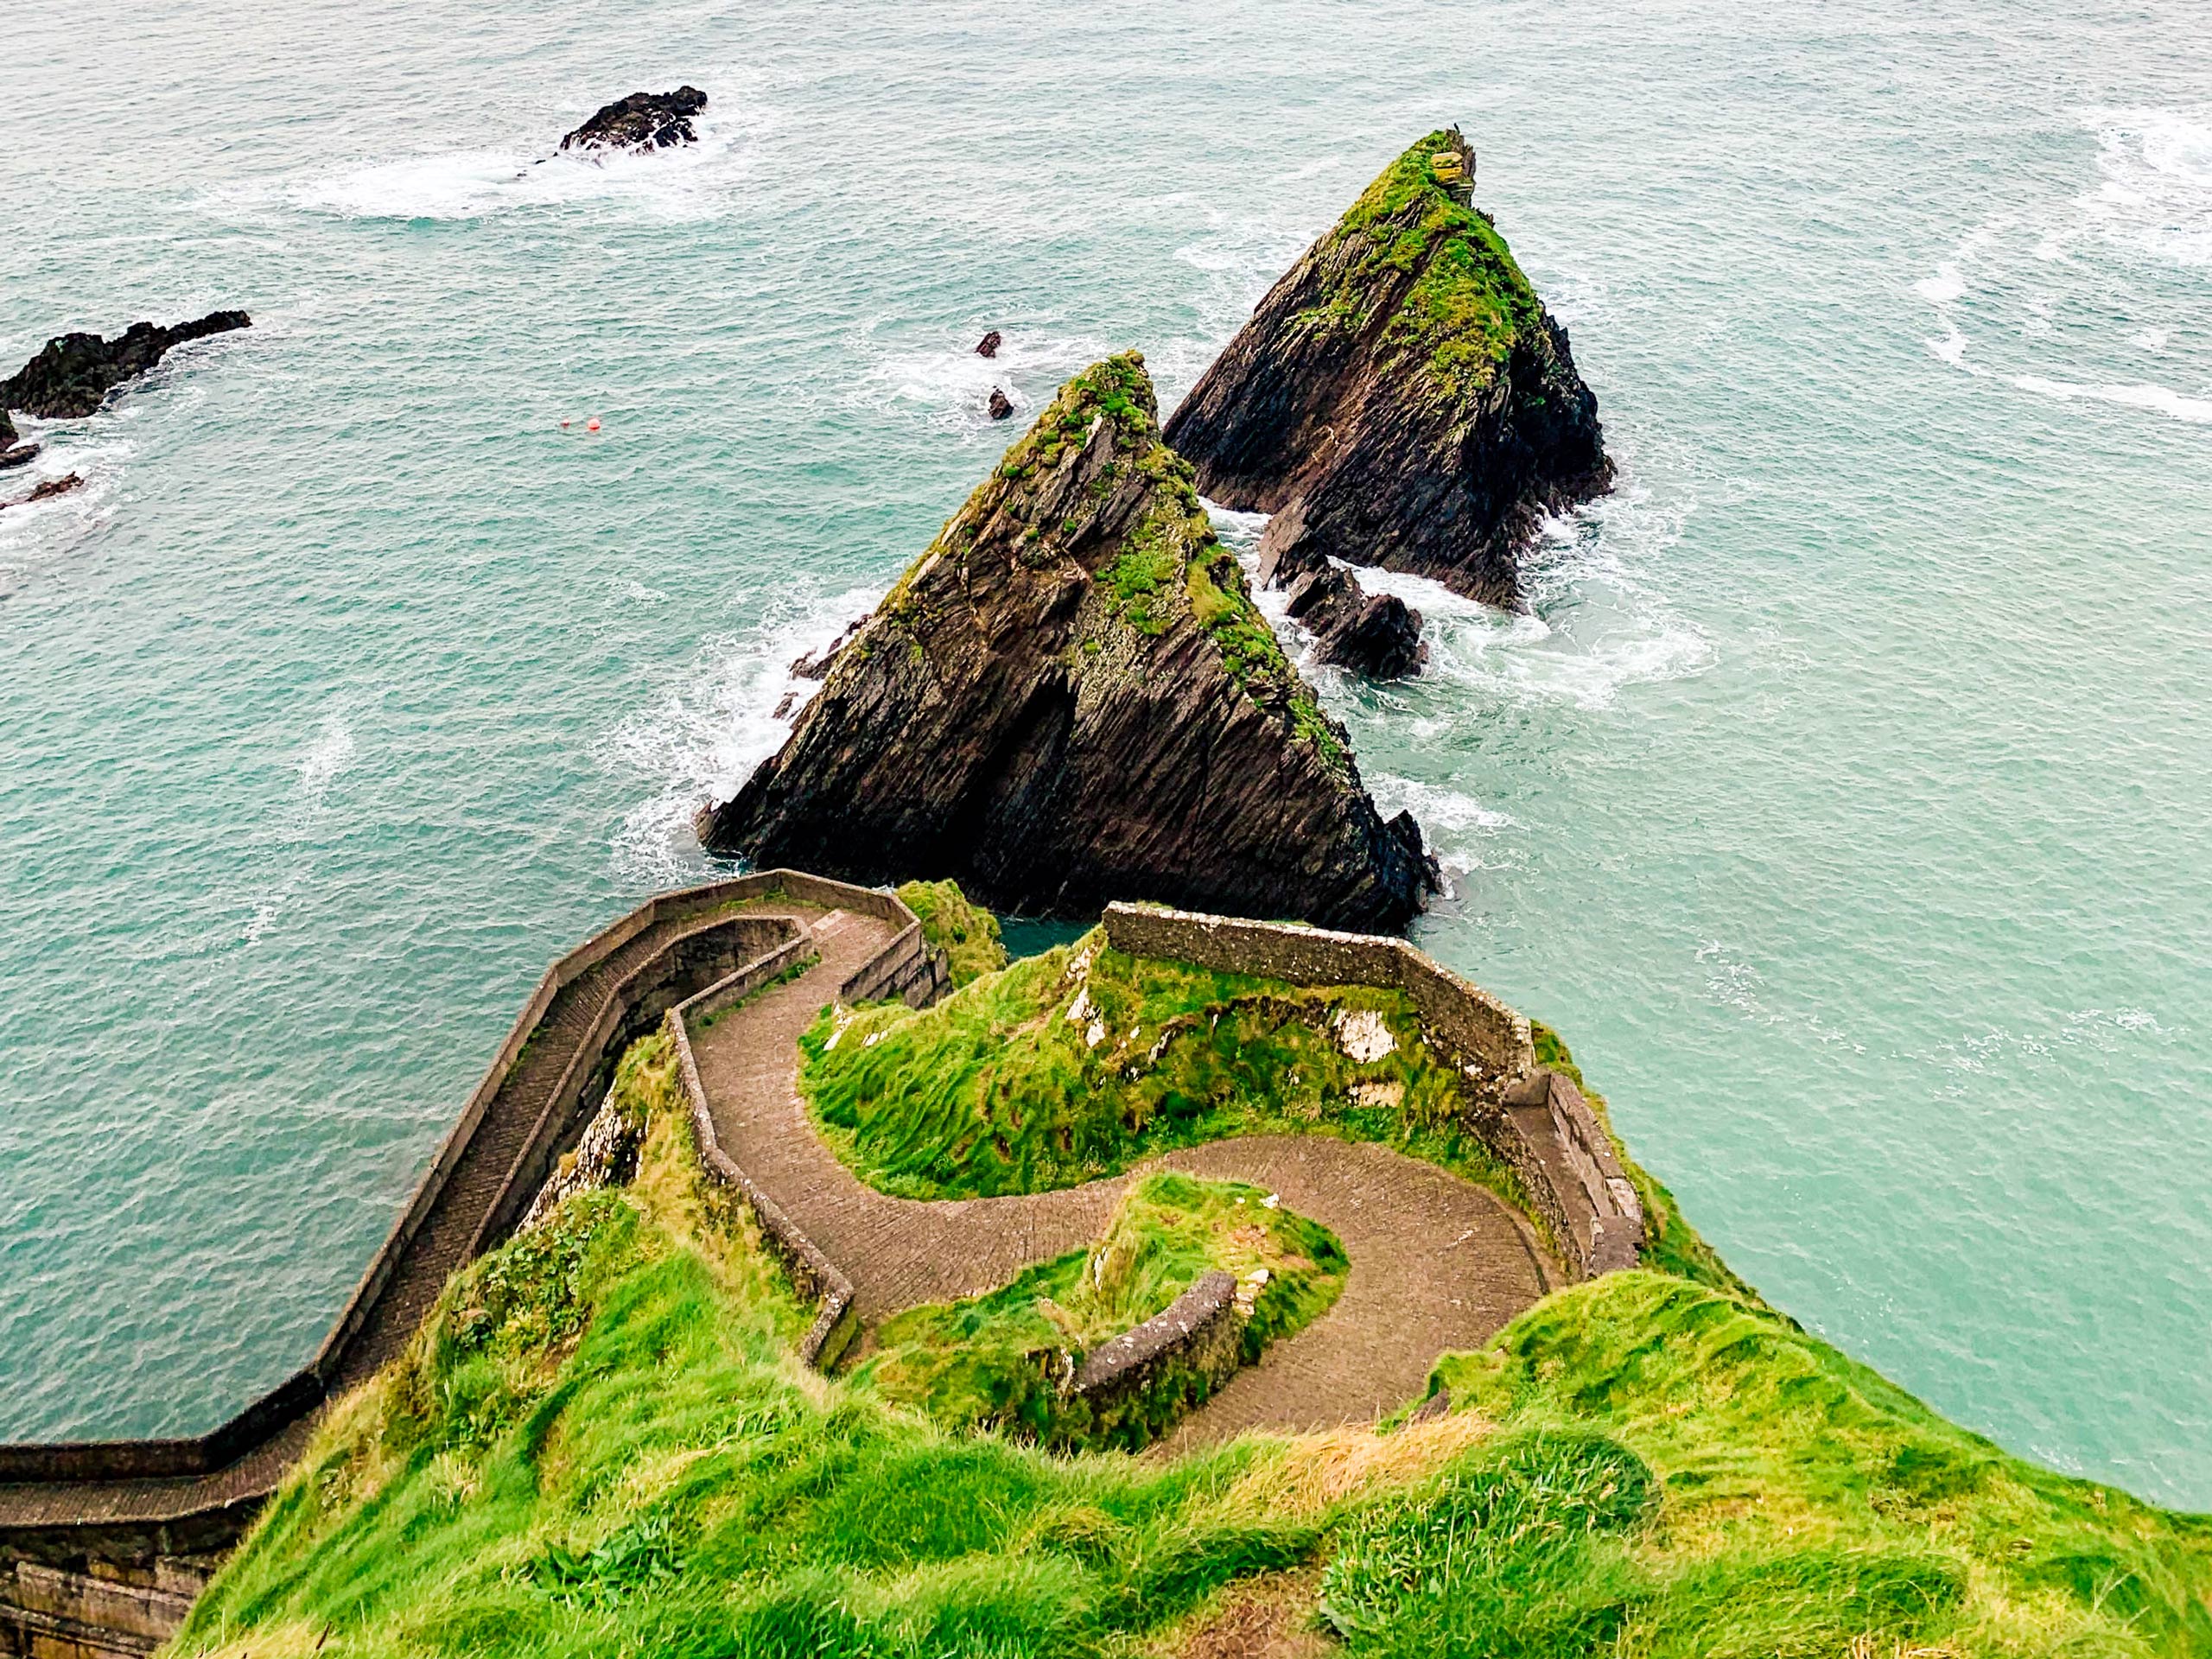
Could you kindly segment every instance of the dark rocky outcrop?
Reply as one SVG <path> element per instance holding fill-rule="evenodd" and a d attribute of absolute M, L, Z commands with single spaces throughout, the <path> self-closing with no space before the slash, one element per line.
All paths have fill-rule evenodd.
<path fill-rule="evenodd" d="M 1226 506 L 1274 513 L 1262 544 L 1266 575 L 1283 583 L 1329 557 L 1427 575 L 1485 603 L 1517 603 L 1516 560 L 1544 515 L 1604 493 L 1611 480 L 1592 395 L 1575 371 L 1566 332 L 1547 312 L 1487 215 L 1468 204 L 1453 173 L 1473 176 L 1473 152 L 1454 128 L 1430 135 L 1401 156 L 1274 288 L 1166 424 L 1167 441 L 1194 464 L 1199 490 Z M 1440 182 L 1435 157 L 1458 156 Z"/>
<path fill-rule="evenodd" d="M 684 86 L 669 92 L 637 92 L 606 105 L 561 140 L 561 149 L 605 148 L 653 149 L 696 142 L 697 134 L 691 119 L 707 106 L 707 94 L 695 87 Z"/>
<path fill-rule="evenodd" d="M 1401 678 L 1418 674 L 1427 663 L 1428 650 L 1421 637 L 1422 617 L 1393 594 L 1367 594 L 1355 575 L 1324 561 L 1320 569 L 1304 572 L 1288 585 L 1286 610 L 1316 635 L 1315 657 L 1373 679 Z"/>
<path fill-rule="evenodd" d="M 112 388 L 151 369 L 173 346 L 212 334 L 251 327 L 251 318 L 243 310 L 222 310 L 196 320 L 166 327 L 147 321 L 136 322 L 112 340 L 91 333 L 71 333 L 54 339 L 16 374 L 0 383 L 0 406 L 44 419 L 82 417 L 95 413 Z"/>
<path fill-rule="evenodd" d="M 993 387 L 987 404 L 988 416 L 993 421 L 1002 420 L 1010 417 L 1014 411 L 1014 405 L 1001 388 Z"/>
<path fill-rule="evenodd" d="M 1402 927 L 1437 882 L 1410 817 L 1384 823 L 1362 785 L 1344 729 L 1325 714 L 1252 604 L 1241 568 L 1216 538 L 1185 464 L 1160 442 L 1152 388 L 1140 357 L 1131 353 L 1096 365 L 1070 382 L 841 652 L 782 751 L 761 766 L 733 799 L 701 815 L 703 842 L 766 868 L 786 863 L 867 881 L 953 877 L 985 904 L 1033 913 L 1086 915 L 1121 896 L 1376 931 Z"/>
<path fill-rule="evenodd" d="M 976 354 L 987 359 L 995 358 L 1003 340 L 1000 331 L 993 328 L 984 335 L 976 348 Z"/>
<path fill-rule="evenodd" d="M 27 505 L 71 493 L 83 486 L 85 481 L 81 476 L 73 472 L 61 477 L 42 481 L 27 495 L 13 502 L 0 503 L 0 511 L 10 506 Z"/>

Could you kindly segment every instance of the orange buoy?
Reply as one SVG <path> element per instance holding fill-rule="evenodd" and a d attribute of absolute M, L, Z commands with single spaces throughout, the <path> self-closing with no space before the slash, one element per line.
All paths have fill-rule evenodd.
<path fill-rule="evenodd" d="M 587 422 L 587 430 L 595 432 L 601 430 L 601 421 L 596 417 L 593 417 Z"/>

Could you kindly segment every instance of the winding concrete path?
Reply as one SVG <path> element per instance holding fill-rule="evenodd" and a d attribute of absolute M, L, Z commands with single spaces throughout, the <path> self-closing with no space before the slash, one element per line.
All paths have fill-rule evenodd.
<path fill-rule="evenodd" d="M 1169 1154 L 1116 1177 L 1038 1195 L 931 1202 L 889 1197 L 864 1185 L 817 1136 L 798 1090 L 798 1039 L 842 982 L 893 936 L 890 924 L 849 912 L 773 906 L 810 926 L 822 956 L 814 967 L 692 1033 L 693 1048 L 721 1146 L 851 1279 L 864 1327 L 904 1307 L 969 1295 L 1003 1285 L 1025 1267 L 1091 1244 L 1132 1179 L 1159 1167 L 1261 1185 L 1339 1236 L 1351 1262 L 1344 1290 L 1332 1310 L 1240 1373 L 1181 1426 L 1171 1446 L 1204 1445 L 1253 1427 L 1300 1429 L 1369 1422 L 1419 1396 L 1438 1353 L 1478 1345 L 1565 1276 L 1544 1256 L 1525 1222 L 1487 1190 L 1386 1147 L 1318 1136 L 1243 1136 Z"/>

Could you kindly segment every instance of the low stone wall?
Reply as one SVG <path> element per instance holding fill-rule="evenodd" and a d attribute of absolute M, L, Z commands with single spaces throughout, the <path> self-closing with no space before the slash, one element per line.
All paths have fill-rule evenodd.
<path fill-rule="evenodd" d="M 851 1281 L 811 1241 L 774 1199 L 721 1148 L 690 1039 L 689 1022 L 741 1001 L 817 954 L 810 935 L 801 929 L 794 938 L 723 982 L 669 1010 L 665 1025 L 677 1053 L 696 1147 L 708 1176 L 748 1206 L 769 1249 L 781 1262 L 801 1294 L 819 1303 L 817 1319 L 799 1345 L 803 1363 L 825 1370 L 833 1363 L 856 1332 L 851 1311 L 855 1293 Z"/>
<path fill-rule="evenodd" d="M 1618 1160 L 1610 1136 L 1568 1078 L 1536 1068 L 1529 1026 L 1523 1016 L 1402 940 L 1117 903 L 1103 918 L 1109 943 L 1120 951 L 1308 986 L 1366 985 L 1402 991 L 1421 1015 L 1426 1039 L 1462 1074 L 1464 1122 L 1518 1175 L 1539 1217 L 1573 1271 L 1584 1279 L 1637 1264 L 1644 1224 L 1642 1205 Z"/>
<path fill-rule="evenodd" d="M 1187 1406 L 1204 1400 L 1238 1370 L 1242 1361 L 1243 1321 L 1236 1303 L 1237 1280 L 1226 1270 L 1215 1269 L 1205 1274 L 1163 1312 L 1087 1353 L 1077 1369 L 1069 1393 L 1086 1407 L 1090 1426 L 1141 1430 L 1112 1436 L 1134 1448 L 1151 1440 Z"/>
<path fill-rule="evenodd" d="M 1515 1132 L 1493 1142 L 1513 1166 L 1575 1269 L 1585 1279 L 1637 1266 L 1645 1224 L 1641 1199 L 1619 1162 L 1610 1136 L 1572 1080 L 1562 1074 L 1544 1070 L 1508 1092 L 1505 1114 Z"/>
<path fill-rule="evenodd" d="M 1109 943 L 1118 950 L 1308 986 L 1366 985 L 1402 990 L 1414 1001 L 1431 1037 L 1479 1073 L 1470 1079 L 1492 1097 L 1535 1069 L 1533 1045 L 1528 1020 L 1503 1002 L 1433 961 L 1402 939 L 1203 914 L 1117 902 L 1109 906 L 1103 918 Z"/>

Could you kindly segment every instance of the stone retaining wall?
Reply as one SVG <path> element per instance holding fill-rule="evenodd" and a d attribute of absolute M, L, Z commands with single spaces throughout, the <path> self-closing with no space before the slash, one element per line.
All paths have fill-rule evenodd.
<path fill-rule="evenodd" d="M 1478 1069 L 1477 1087 L 1491 1097 L 1535 1069 L 1532 1036 L 1527 1019 L 1488 993 L 1435 963 L 1402 939 L 1214 916 L 1119 902 L 1109 906 L 1103 918 L 1109 943 L 1124 953 L 1178 961 L 1306 986 L 1367 985 L 1403 991 L 1414 1004 L 1430 1036 Z"/>
<path fill-rule="evenodd" d="M 721 1148 L 691 1046 L 688 1022 L 736 1003 L 817 954 L 810 933 L 793 924 L 794 938 L 724 981 L 668 1010 L 665 1025 L 677 1053 L 695 1144 L 703 1168 L 715 1182 L 746 1203 L 759 1225 L 765 1243 L 783 1264 L 801 1294 L 819 1303 L 817 1319 L 800 1344 L 800 1358 L 808 1365 L 828 1369 L 857 1332 L 851 1313 L 855 1293 L 851 1281 L 812 1243 L 779 1205 Z"/>
<path fill-rule="evenodd" d="M 1094 1423 L 1135 1413 L 1148 1420 L 1143 1439 L 1151 1439 L 1160 1425 L 1152 1419 L 1173 1415 L 1187 1402 L 1204 1399 L 1240 1368 L 1243 1325 L 1236 1304 L 1237 1281 L 1229 1271 L 1216 1269 L 1206 1273 L 1164 1311 L 1087 1353 L 1077 1370 L 1070 1392 L 1087 1406 Z"/>
<path fill-rule="evenodd" d="M 1103 917 L 1108 941 L 1116 950 L 1309 986 L 1365 985 L 1402 991 L 1416 1007 L 1427 1040 L 1461 1072 L 1464 1122 L 1516 1173 L 1568 1267 L 1582 1279 L 1636 1265 L 1645 1225 L 1641 1203 L 1617 1159 L 1611 1137 L 1569 1078 L 1536 1067 L 1529 1025 L 1523 1016 L 1401 939 L 1205 915 L 1117 902 Z"/>

